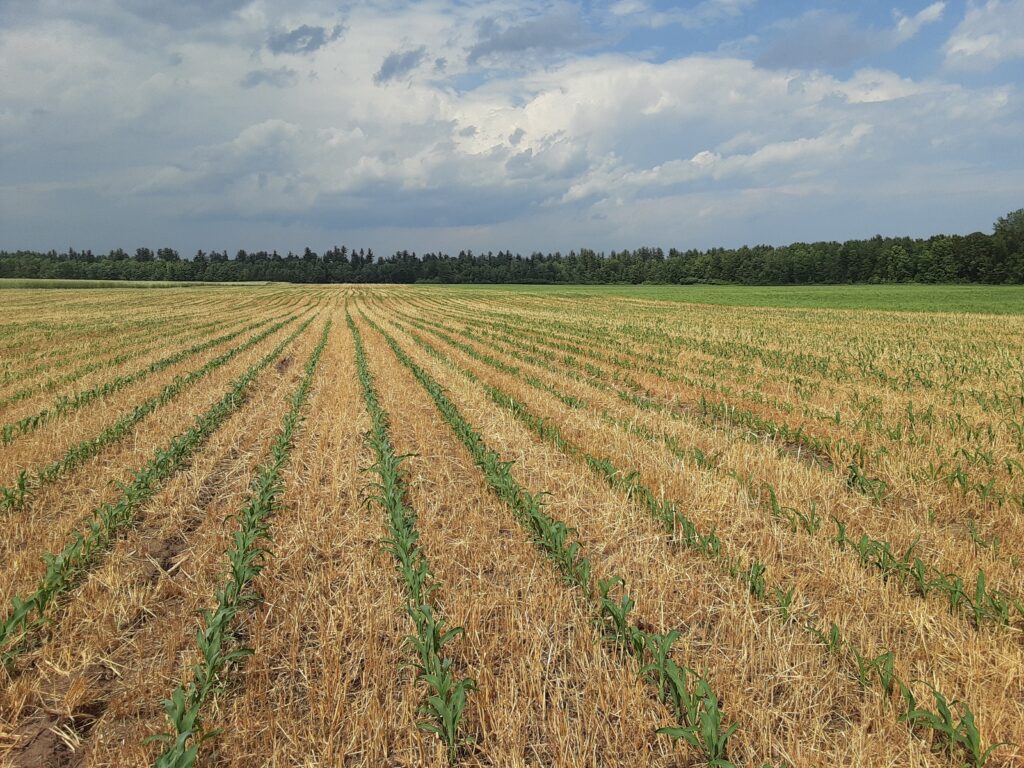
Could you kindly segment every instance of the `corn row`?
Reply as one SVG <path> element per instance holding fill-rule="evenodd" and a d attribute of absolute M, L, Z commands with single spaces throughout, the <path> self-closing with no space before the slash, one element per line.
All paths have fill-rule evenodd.
<path fill-rule="evenodd" d="M 94 333 L 102 333 L 109 328 L 108 318 L 89 324 L 79 324 L 66 331 L 65 346 L 48 349 L 38 349 L 33 357 L 20 362 L 29 364 L 16 370 L 11 360 L 4 361 L 5 374 L 0 378 L 0 386 L 6 386 L 38 373 L 48 371 L 53 373 L 70 364 L 85 359 L 95 359 L 110 353 L 142 343 L 146 345 L 141 354 L 154 348 L 158 342 L 181 338 L 190 339 L 199 337 L 219 325 L 219 321 L 209 321 L 195 325 L 189 324 L 197 318 L 186 313 L 165 318 L 155 318 L 127 327 L 123 336 L 97 347 L 82 347 L 80 339 Z M 29 352 L 18 357 L 29 358 Z M 66 376 L 71 372 L 63 372 L 60 376 Z M 100 364 L 108 364 L 106 360 Z"/>
<path fill-rule="evenodd" d="M 728 742 L 737 728 L 737 723 L 723 728 L 723 717 L 718 698 L 708 680 L 691 669 L 678 665 L 668 654 L 678 636 L 677 632 L 662 634 L 645 631 L 628 618 L 634 602 L 626 593 L 617 601 L 611 597 L 611 591 L 625 583 L 618 575 L 598 582 L 595 594 L 591 561 L 585 556 L 573 530 L 544 513 L 540 494 L 533 494 L 518 483 L 510 471 L 514 462 L 502 460 L 463 417 L 436 381 L 413 361 L 390 335 L 364 315 L 365 320 L 382 335 L 396 356 L 411 372 L 431 397 L 443 417 L 469 452 L 495 494 L 507 504 L 523 527 L 531 534 L 534 542 L 557 567 L 567 585 L 577 589 L 585 602 L 592 604 L 596 623 L 606 639 L 612 642 L 625 654 L 635 659 L 642 677 L 657 688 L 659 699 L 673 711 L 678 724 L 657 731 L 676 739 L 682 739 L 699 750 L 711 765 L 726 768 L 733 765 L 727 758 Z"/>
<path fill-rule="evenodd" d="M 0 399 L 0 409 L 15 404 L 42 392 L 50 392 L 64 384 L 71 384 L 91 373 L 108 368 L 136 359 L 149 353 L 161 343 L 180 337 L 186 340 L 190 340 L 201 337 L 215 322 L 195 327 L 190 333 L 179 329 L 166 333 L 146 337 L 146 344 L 103 360 L 95 360 L 96 356 L 123 347 L 123 343 L 110 346 L 103 350 L 87 352 L 76 356 L 68 362 L 84 358 L 93 360 L 67 372 L 49 378 L 44 382 L 38 382 L 24 387 Z M 40 365 L 37 369 L 9 379 L 4 383 L 11 383 L 25 378 L 32 373 L 47 369 L 47 365 Z"/>
<path fill-rule="evenodd" d="M 75 531 L 70 541 L 59 553 L 43 555 L 46 571 L 36 590 L 30 595 L 13 597 L 11 610 L 0 623 L 0 648 L 6 647 L 0 658 L 7 665 L 24 650 L 26 640 L 44 621 L 47 609 L 57 597 L 73 588 L 101 553 L 107 549 L 115 536 L 133 523 L 136 510 L 152 497 L 161 483 L 174 474 L 227 418 L 241 406 L 252 383 L 312 321 L 311 317 L 235 381 L 228 390 L 191 428 L 175 437 L 165 448 L 159 449 L 148 463 L 134 473 L 132 482 L 122 487 L 123 494 L 116 502 L 103 504 L 95 510 L 85 532 Z"/>
<path fill-rule="evenodd" d="M 766 565 L 755 559 L 745 566 L 739 557 L 728 557 L 715 531 L 701 534 L 695 524 L 671 500 L 658 500 L 649 487 L 639 481 L 637 472 L 622 472 L 608 459 L 596 458 L 564 437 L 553 422 L 539 417 L 510 395 L 482 380 L 471 371 L 460 366 L 416 334 L 411 332 L 411 337 L 426 351 L 481 387 L 496 404 L 506 409 L 535 433 L 567 455 L 582 461 L 612 487 L 640 500 L 654 518 L 661 522 L 670 534 L 678 532 L 684 544 L 720 563 L 732 576 L 744 583 L 751 595 L 778 608 L 784 621 L 788 623 L 796 617 L 791 608 L 793 590 L 775 586 L 770 592 L 765 577 Z M 905 707 L 899 718 L 916 731 L 931 731 L 934 739 L 971 761 L 969 765 L 981 768 L 999 743 L 984 747 L 972 710 L 966 702 L 953 702 L 961 709 L 959 718 L 955 717 L 947 698 L 935 688 L 931 689 L 936 707 L 936 713 L 919 704 L 911 686 L 894 672 L 895 658 L 890 650 L 872 658 L 866 657 L 853 643 L 844 639 L 840 627 L 833 622 L 826 633 L 808 619 L 800 628 L 813 636 L 832 654 L 843 654 L 855 665 L 857 679 L 862 687 L 868 688 L 876 677 L 884 694 L 890 698 L 898 692 Z M 622 645 L 639 653 L 643 645 L 625 624 L 624 617 L 634 603 L 625 595 L 617 605 L 608 598 L 608 592 L 621 581 L 609 580 L 599 583 L 602 612 Z M 661 730 L 694 743 L 685 731 Z M 660 684 L 668 674 L 664 669 L 654 668 Z M 651 649 L 655 659 L 662 659 L 656 642 Z"/>
<path fill-rule="evenodd" d="M 327 342 L 331 324 L 328 319 L 317 345 L 306 362 L 302 380 L 290 397 L 290 407 L 270 450 L 270 460 L 259 467 L 252 482 L 249 501 L 237 516 L 238 526 L 227 554 L 229 576 L 225 584 L 217 593 L 217 607 L 202 610 L 203 625 L 196 633 L 196 642 L 202 658 L 192 669 L 192 678 L 187 687 L 179 685 L 163 704 L 173 730 L 155 736 L 154 740 L 165 742 L 167 746 L 154 763 L 161 768 L 176 768 L 194 765 L 202 741 L 200 717 L 204 703 L 217 691 L 225 668 L 253 654 L 250 648 L 226 649 L 231 624 L 240 609 L 257 598 L 249 589 L 251 582 L 258 576 L 269 553 L 267 546 L 270 537 L 269 518 L 278 507 L 278 500 L 284 489 L 282 471 L 289 457 L 296 433 L 302 422 L 302 409 L 308 398 L 317 366 Z"/>
<path fill-rule="evenodd" d="M 0 511 L 20 508 L 31 494 L 101 452 L 104 448 L 129 434 L 134 427 L 152 412 L 171 401 L 188 387 L 208 374 L 259 343 L 293 321 L 294 317 L 277 323 L 230 350 L 209 361 L 199 368 L 187 374 L 179 375 L 158 394 L 142 403 L 99 433 L 96 437 L 82 441 L 68 450 L 63 457 L 36 471 L 32 477 L 27 469 L 20 472 L 13 486 L 0 486 Z"/>
<path fill-rule="evenodd" d="M 17 421 L 9 423 L 0 428 L 0 445 L 8 445 L 18 437 L 29 434 L 57 418 L 74 411 L 101 397 L 105 397 L 168 367 L 220 344 L 228 342 L 249 331 L 255 330 L 267 324 L 269 319 L 250 324 L 236 331 L 197 344 L 154 362 L 148 366 L 129 374 L 118 376 L 92 388 L 80 391 L 70 396 L 61 396 L 50 406 L 34 414 L 28 415 Z"/>
<path fill-rule="evenodd" d="M 835 473 L 845 473 L 850 488 L 866 495 L 879 504 L 888 493 L 888 483 L 865 473 L 865 467 L 890 452 L 883 444 L 872 449 L 846 435 L 836 437 L 808 432 L 802 424 L 795 427 L 737 406 L 724 399 L 714 401 L 703 395 L 689 407 L 707 423 L 721 423 L 745 428 L 744 438 L 755 442 L 768 436 L 798 450 L 800 458 L 816 468 Z M 773 399 L 767 400 L 759 393 L 736 392 L 711 380 L 698 381 L 660 367 L 624 360 L 620 356 L 553 340 L 549 325 L 571 328 L 574 338 L 587 337 L 597 349 L 607 349 L 610 343 L 605 336 L 592 330 L 550 322 L 538 324 L 546 330 L 540 344 L 607 363 L 619 369 L 610 378 L 627 386 L 633 392 L 620 392 L 619 396 L 627 400 L 638 397 L 637 404 L 663 405 L 622 370 L 639 369 L 669 381 L 680 381 L 697 390 L 707 389 L 791 413 L 793 405 Z M 974 494 L 984 503 L 1006 504 L 1013 503 L 1024 509 L 1024 494 L 1014 494 L 998 488 L 995 476 L 984 482 L 971 478 L 958 461 L 954 469 L 948 460 L 936 464 L 929 461 L 927 467 L 921 465 L 914 474 L 920 481 L 943 482 L 951 490 L 958 487 L 963 496 Z M 892 444 L 915 444 L 911 437 L 916 436 L 918 446 L 925 442 L 916 432 L 917 425 L 938 423 L 932 408 L 915 411 L 912 403 L 907 403 L 906 420 L 893 427 L 885 427 L 875 415 L 867 420 L 873 434 Z M 465 319 L 467 336 L 473 334 L 470 325 L 489 339 L 498 338 L 517 347 L 522 346 L 524 336 L 537 337 L 537 326 L 522 329 L 507 322 L 482 321 L 477 314 Z M 983 461 L 988 469 L 1001 463 L 1011 477 L 1022 469 L 1020 462 L 1012 456 L 1003 456 L 1000 463 L 992 452 L 975 448 L 970 451 L 959 449 L 950 459 L 962 456 L 972 462 Z M 992 424 L 977 428 L 957 413 L 944 419 L 951 435 L 965 429 L 969 437 L 995 439 Z M 804 416 L 822 423 L 826 430 L 842 423 L 839 410 L 831 413 L 804 405 Z M 526 344 L 532 350 L 554 362 L 558 355 L 536 345 Z M 1024 445 L 1020 423 L 1007 419 L 1004 425 L 1017 430 L 1018 446 Z M 608 381 L 608 373 L 584 361 L 583 365 L 590 372 Z M 798 388 L 812 386 L 798 377 Z M 480 329 L 481 325 L 497 328 L 499 332 Z M 659 364 L 677 368 L 675 363 L 663 361 Z M 629 354 L 654 359 L 634 351 Z"/>
<path fill-rule="evenodd" d="M 372 469 L 377 476 L 375 499 L 386 514 L 390 538 L 384 542 L 386 548 L 394 557 L 406 586 L 408 613 L 416 628 L 416 634 L 407 637 L 407 643 L 419 659 L 416 665 L 419 680 L 429 686 L 430 692 L 419 714 L 430 718 L 418 725 L 424 731 L 436 734 L 447 746 L 449 762 L 456 763 L 460 744 L 459 725 L 467 703 L 467 693 L 475 688 L 475 681 L 468 677 L 456 680 L 451 659 L 441 655 L 444 646 L 465 632 L 462 627 L 447 628 L 445 619 L 438 615 L 431 599 L 439 585 L 432 575 L 427 558 L 419 544 L 419 534 L 416 528 L 416 514 L 405 502 L 406 488 L 401 469 L 402 457 L 395 454 L 390 435 L 389 416 L 380 403 L 366 358 L 361 334 L 347 311 L 346 318 L 354 340 L 358 375 L 371 421 L 371 429 L 367 437 L 377 459 Z"/>
<path fill-rule="evenodd" d="M 989 587 L 985 571 L 981 569 L 971 578 L 943 571 L 914 554 L 915 544 L 901 553 L 889 542 L 864 534 L 859 538 L 850 538 L 847 533 L 848 522 L 832 513 L 831 518 L 836 527 L 836 534 L 832 541 L 839 549 L 854 552 L 862 566 L 876 570 L 884 581 L 895 577 L 914 595 L 924 598 L 933 593 L 942 594 L 951 614 L 967 618 L 975 629 L 981 630 L 985 625 L 1014 626 L 1024 617 L 1024 600 L 1005 590 Z M 759 483 L 733 470 L 723 470 L 696 448 L 684 452 L 673 437 L 664 434 L 660 439 L 674 456 L 694 459 L 702 470 L 727 475 L 746 489 L 759 506 L 776 518 L 785 520 L 794 532 L 801 530 L 814 536 L 821 528 L 820 517 L 814 509 L 803 512 L 780 504 L 774 489 L 767 483 Z M 585 409 L 585 402 L 564 394 L 555 387 L 530 376 L 517 366 L 507 364 L 430 326 L 429 332 L 469 356 L 491 367 L 521 378 L 535 388 L 552 395 L 571 408 Z M 603 414 L 604 419 L 651 442 L 659 440 L 642 426 Z M 632 395 L 629 401 L 642 409 L 659 411 L 679 419 L 679 413 L 672 407 Z M 851 463 L 850 472 L 868 484 L 872 482 L 860 474 L 857 465 Z M 602 383 L 590 381 L 591 386 L 607 389 Z M 424 329 L 424 324 L 411 321 L 414 326 Z"/>

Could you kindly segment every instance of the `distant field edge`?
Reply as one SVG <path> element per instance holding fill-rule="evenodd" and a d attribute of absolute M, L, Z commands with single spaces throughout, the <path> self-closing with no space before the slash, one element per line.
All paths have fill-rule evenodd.
<path fill-rule="evenodd" d="M 791 286 L 751 286 L 728 284 L 523 284 L 501 283 L 321 283 L 186 281 L 140 281 L 68 279 L 0 278 L 0 289 L 122 289 L 212 287 L 288 287 L 299 290 L 330 287 L 360 289 L 388 287 L 398 290 L 442 291 L 468 295 L 493 296 L 500 293 L 553 298 L 615 298 L 714 305 L 801 309 L 865 310 L 965 314 L 1024 315 L 1024 285 L 950 284 L 826 284 Z"/>
<path fill-rule="evenodd" d="M 930 285 L 919 284 L 776 286 L 699 285 L 559 285 L 462 284 L 440 286 L 436 288 L 469 293 L 515 292 L 519 294 L 555 297 L 616 297 L 701 304 L 761 307 L 839 309 L 1015 315 L 1024 315 L 1024 286 L 1016 285 L 944 284 Z"/>
<path fill-rule="evenodd" d="M 96 289 L 119 288 L 134 289 L 151 288 L 175 288 L 190 287 L 244 285 L 252 286 L 269 284 L 263 282 L 233 283 L 229 282 L 191 281 L 143 281 L 121 280 L 67 279 L 32 278 L 0 278 L 0 289 Z"/>

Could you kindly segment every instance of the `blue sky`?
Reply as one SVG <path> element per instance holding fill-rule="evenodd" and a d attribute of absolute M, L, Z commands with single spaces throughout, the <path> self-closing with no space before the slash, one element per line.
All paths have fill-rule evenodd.
<path fill-rule="evenodd" d="M 266 0 L 0 0 L 0 249 L 175 247 L 179 249 L 321 249 L 340 243 L 388 251 L 607 249 L 648 245 L 680 248 L 901 234 L 988 231 L 997 216 L 1024 206 L 1024 0 L 773 3 L 757 0 L 566 2 L 270 2 Z"/>

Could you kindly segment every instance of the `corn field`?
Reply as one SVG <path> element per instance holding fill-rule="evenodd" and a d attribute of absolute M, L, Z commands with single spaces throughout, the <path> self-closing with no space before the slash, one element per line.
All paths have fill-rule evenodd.
<path fill-rule="evenodd" d="M 271 284 L 134 290 L 4 290 L 0 339 L 0 766 L 752 766 L 1004 767 L 1024 765 L 1024 316 L 713 306 L 628 295 L 460 287 L 280 286 Z"/>

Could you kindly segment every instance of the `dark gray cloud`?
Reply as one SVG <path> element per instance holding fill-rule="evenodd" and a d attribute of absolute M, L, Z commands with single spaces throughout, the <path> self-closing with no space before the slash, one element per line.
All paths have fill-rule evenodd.
<path fill-rule="evenodd" d="M 267 42 L 267 48 L 274 53 L 304 54 L 311 53 L 336 40 L 343 34 L 346 27 L 342 24 L 337 24 L 331 29 L 321 26 L 302 25 L 293 30 L 272 35 Z"/>
<path fill-rule="evenodd" d="M 393 51 L 385 57 L 378 71 L 374 76 L 373 80 L 378 85 L 401 77 L 411 72 L 423 62 L 426 57 L 426 46 L 421 46 L 415 49 L 406 51 Z"/>
<path fill-rule="evenodd" d="M 276 69 L 265 69 L 249 71 L 239 83 L 244 88 L 253 88 L 262 85 L 269 85 L 275 87 L 288 87 L 294 85 L 298 80 L 297 72 L 290 68 L 283 67 Z"/>
<path fill-rule="evenodd" d="M 487 17 L 477 22 L 477 42 L 468 50 L 467 61 L 472 64 L 488 57 L 519 53 L 538 49 L 551 50 L 565 50 L 583 47 L 592 42 L 593 38 L 577 11 L 567 11 L 527 20 L 519 24 L 503 25 L 494 17 Z"/>

